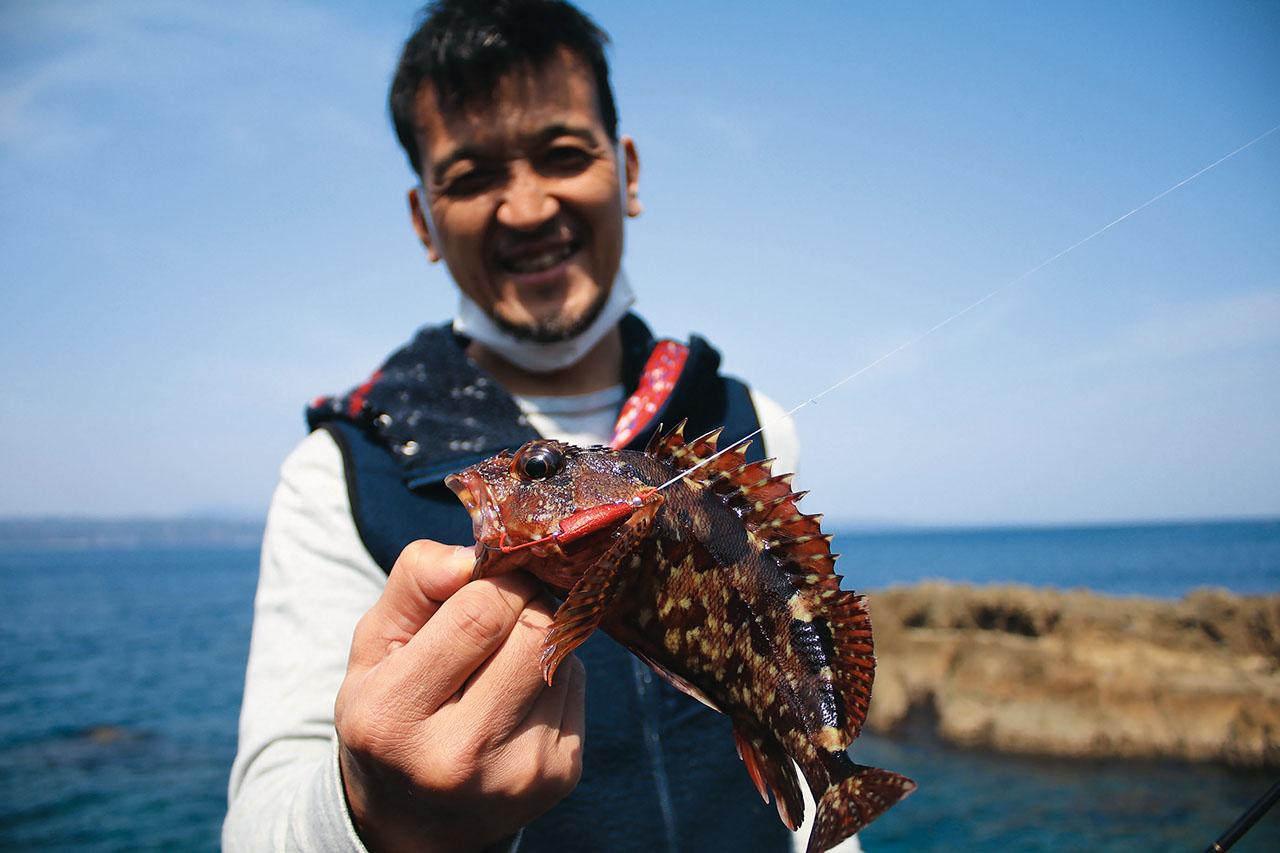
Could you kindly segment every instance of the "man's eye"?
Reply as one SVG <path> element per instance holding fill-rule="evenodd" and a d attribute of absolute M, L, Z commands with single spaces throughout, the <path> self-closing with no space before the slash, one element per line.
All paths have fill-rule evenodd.
<path fill-rule="evenodd" d="M 576 173 L 585 169 L 594 159 L 590 152 L 578 147 L 564 145 L 550 148 L 543 155 L 541 159 L 544 170 L 562 174 L 567 173 Z"/>
<path fill-rule="evenodd" d="M 501 170 L 482 168 L 477 167 L 449 175 L 445 179 L 441 192 L 453 196 L 469 196 L 478 194 L 491 188 L 501 180 L 502 176 Z"/>

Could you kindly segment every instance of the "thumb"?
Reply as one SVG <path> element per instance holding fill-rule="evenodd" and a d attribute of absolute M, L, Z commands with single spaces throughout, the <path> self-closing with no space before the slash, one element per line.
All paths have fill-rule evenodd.
<path fill-rule="evenodd" d="M 408 545 L 397 559 L 380 598 L 358 623 L 353 638 L 351 663 L 373 666 L 391 649 L 407 643 L 435 614 L 443 603 L 470 580 L 475 561 L 473 547 L 448 545 L 428 540 L 419 540 Z"/>

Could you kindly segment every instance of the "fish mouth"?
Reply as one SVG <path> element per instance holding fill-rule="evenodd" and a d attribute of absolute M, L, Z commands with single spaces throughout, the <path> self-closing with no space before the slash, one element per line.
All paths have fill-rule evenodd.
<path fill-rule="evenodd" d="M 486 576 L 490 565 L 490 555 L 499 551 L 505 532 L 505 527 L 500 516 L 497 503 L 484 480 L 473 470 L 469 469 L 445 478 L 445 485 L 457 496 L 472 519 L 473 532 L 476 542 L 476 562 L 472 577 L 473 580 Z"/>

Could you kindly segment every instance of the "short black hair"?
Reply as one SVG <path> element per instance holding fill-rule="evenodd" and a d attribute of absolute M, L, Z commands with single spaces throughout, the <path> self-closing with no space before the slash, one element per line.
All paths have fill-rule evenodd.
<path fill-rule="evenodd" d="M 406 42 L 389 92 L 389 108 L 396 133 L 416 175 L 421 173 L 421 156 L 414 130 L 416 96 L 424 84 L 430 83 L 446 105 L 456 110 L 471 102 L 487 100 L 499 79 L 514 68 L 539 65 L 554 56 L 558 48 L 566 48 L 586 62 L 593 73 L 601 119 L 611 141 L 617 142 L 617 113 L 604 52 L 609 38 L 588 16 L 564 0 L 438 0 L 420 11 L 418 28 Z"/>

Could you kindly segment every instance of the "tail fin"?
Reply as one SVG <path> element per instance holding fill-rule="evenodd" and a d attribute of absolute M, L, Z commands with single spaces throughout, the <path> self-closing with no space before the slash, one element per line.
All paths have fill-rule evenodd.
<path fill-rule="evenodd" d="M 861 829 L 889 808 L 916 789 L 916 783 L 907 777 L 889 771 L 848 762 L 851 774 L 831 785 L 818 800 L 814 825 L 807 847 L 807 853 L 820 853 L 829 849 Z"/>

